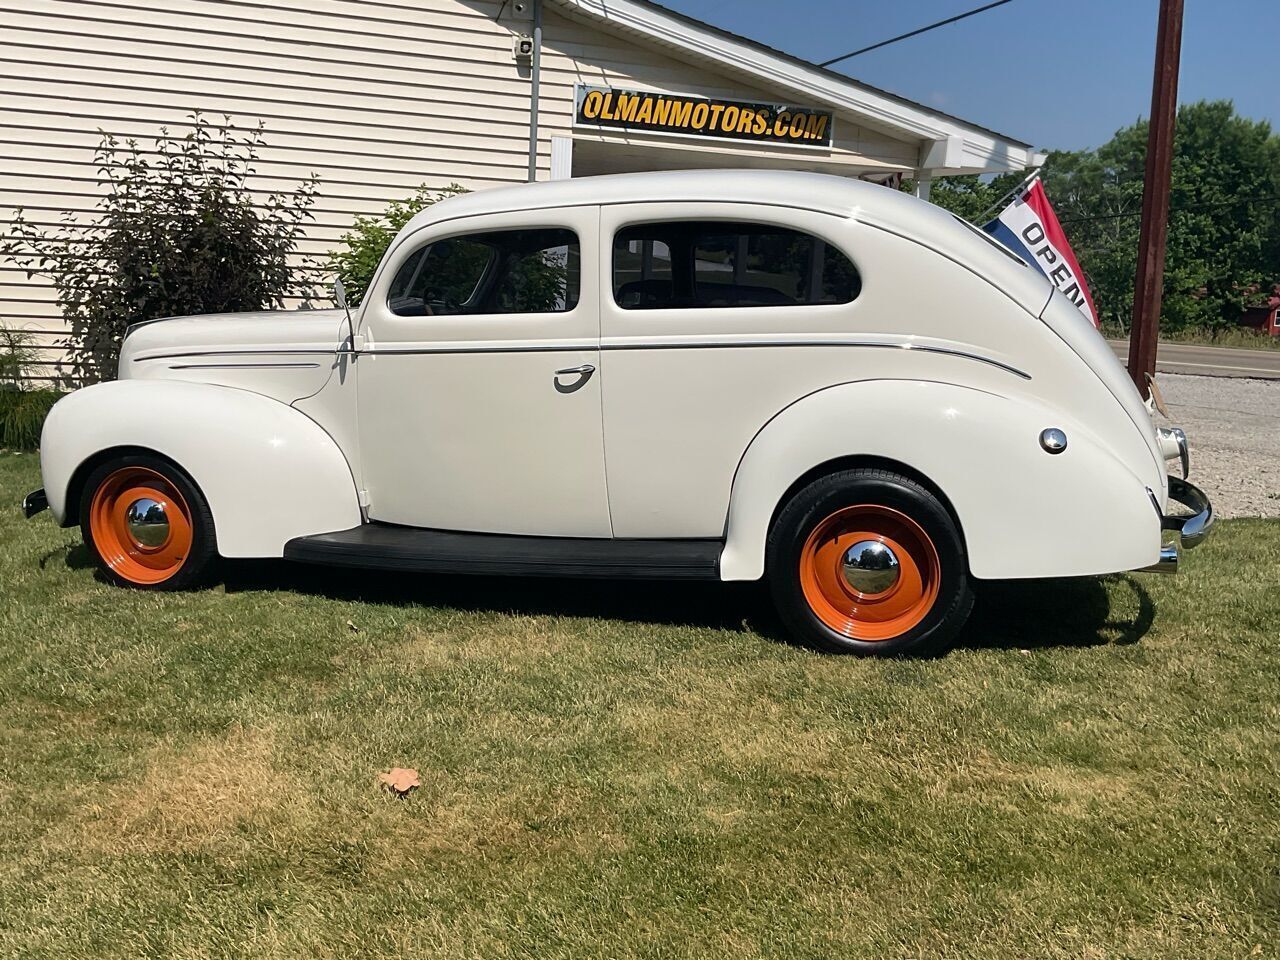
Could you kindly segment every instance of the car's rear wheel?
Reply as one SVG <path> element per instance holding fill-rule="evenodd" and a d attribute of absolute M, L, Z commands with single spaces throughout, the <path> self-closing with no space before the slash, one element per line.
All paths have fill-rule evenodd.
<path fill-rule="evenodd" d="M 966 620 L 973 602 L 963 542 L 954 520 L 938 498 L 914 480 L 883 469 L 865 468 L 838 472 L 816 480 L 796 493 L 777 516 L 768 542 L 767 571 L 775 604 L 784 623 L 801 641 L 829 652 L 888 655 L 933 653 L 948 644 Z"/>
<path fill-rule="evenodd" d="M 180 469 L 158 457 L 140 454 L 124 456 L 98 466 L 86 480 L 79 509 L 83 539 L 106 576 L 116 584 L 144 589 L 178 590 L 196 586 L 208 576 L 217 552 L 213 522 L 207 502 L 193 482 Z"/>

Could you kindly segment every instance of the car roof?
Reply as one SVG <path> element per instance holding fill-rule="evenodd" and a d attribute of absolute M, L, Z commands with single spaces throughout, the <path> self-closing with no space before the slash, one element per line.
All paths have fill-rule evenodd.
<path fill-rule="evenodd" d="M 474 215 L 570 206 L 648 202 L 749 202 L 790 207 L 847 217 L 859 213 L 879 214 L 893 221 L 912 214 L 930 216 L 942 211 L 897 190 L 840 176 L 802 172 L 741 169 L 702 169 L 696 170 L 648 172 L 586 177 L 492 188 L 447 198 L 416 214 L 406 227 L 406 233 L 435 222 Z"/>
<path fill-rule="evenodd" d="M 812 211 L 853 219 L 915 242 L 961 264 L 987 279 L 1033 314 L 1042 312 L 1052 288 L 1041 272 L 1028 267 L 999 243 L 940 207 L 885 186 L 832 175 L 792 171 L 725 169 L 634 173 L 549 181 L 487 189 L 444 199 L 417 213 L 402 230 L 388 252 L 392 254 L 422 227 L 477 215 L 589 205 L 652 202 L 745 202 Z"/>

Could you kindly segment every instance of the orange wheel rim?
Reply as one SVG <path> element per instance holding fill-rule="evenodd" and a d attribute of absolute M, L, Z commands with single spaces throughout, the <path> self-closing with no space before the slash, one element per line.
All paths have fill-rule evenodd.
<path fill-rule="evenodd" d="M 904 513 L 884 506 L 865 504 L 842 508 L 818 523 L 803 545 L 799 561 L 801 586 L 808 605 L 823 624 L 844 637 L 866 641 L 885 641 L 901 636 L 922 622 L 935 603 L 940 587 L 940 563 L 936 547 L 924 529 Z"/>
<path fill-rule="evenodd" d="M 89 522 L 93 543 L 106 566 L 123 579 L 142 585 L 159 584 L 173 577 L 182 567 L 191 550 L 194 536 L 189 507 L 174 485 L 158 472 L 140 467 L 126 467 L 113 472 L 96 489 L 90 505 Z"/>

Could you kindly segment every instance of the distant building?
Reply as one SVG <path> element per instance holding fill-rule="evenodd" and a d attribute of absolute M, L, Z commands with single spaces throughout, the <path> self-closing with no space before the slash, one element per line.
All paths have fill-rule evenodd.
<path fill-rule="evenodd" d="M 1246 308 L 1240 320 L 1240 325 L 1256 329 L 1265 334 L 1272 336 L 1280 336 L 1280 294 L 1270 298 L 1265 305 Z"/>
<path fill-rule="evenodd" d="M 703 167 L 800 168 L 897 184 L 905 175 L 925 194 L 934 176 L 1018 171 L 1043 161 L 1032 146 L 642 0 L 102 0 L 27 0 L 5 14 L 0 57 L 8 66 L 0 108 L 0 225 L 21 205 L 34 224 L 58 225 L 64 214 L 91 217 L 102 184 L 93 159 L 101 131 L 149 143 L 163 125 L 180 132 L 194 109 L 217 123 L 225 113 L 242 129 L 265 122 L 267 142 L 253 187 L 265 195 L 317 172 L 320 192 L 299 257 L 327 254 L 359 214 L 375 214 L 421 185 L 436 189 L 455 182 L 472 189 L 525 181 L 531 166 L 540 180 L 629 171 Z M 38 333 L 50 373 L 63 325 L 49 282 L 0 261 L 0 326 Z M 853 26 L 870 22 L 852 6 L 814 33 L 838 48 Z M 540 20 L 542 41 L 535 78 L 535 19 Z M 779 17 L 801 15 L 779 4 Z"/>

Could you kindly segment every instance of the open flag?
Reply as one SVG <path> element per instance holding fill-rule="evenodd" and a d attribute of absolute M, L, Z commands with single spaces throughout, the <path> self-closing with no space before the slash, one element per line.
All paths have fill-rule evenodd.
<path fill-rule="evenodd" d="M 1081 269 L 1037 175 L 1030 183 L 1015 192 L 1012 202 L 993 220 L 982 228 L 1000 241 L 1028 263 L 1033 265 L 1056 287 L 1075 303 L 1095 327 L 1100 326 L 1097 313 Z"/>

